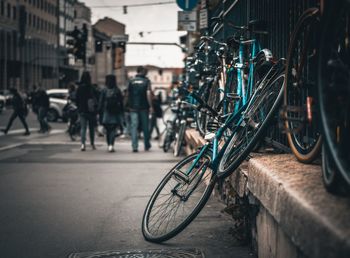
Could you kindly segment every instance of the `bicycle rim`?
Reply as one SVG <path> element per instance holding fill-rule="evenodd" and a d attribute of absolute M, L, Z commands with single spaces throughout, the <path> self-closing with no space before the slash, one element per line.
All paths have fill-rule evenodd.
<path fill-rule="evenodd" d="M 310 163 L 320 154 L 322 140 L 319 127 L 319 118 L 317 110 L 317 100 L 315 93 L 317 87 L 316 68 L 318 53 L 318 42 L 320 22 L 319 17 L 319 12 L 317 8 L 310 8 L 304 13 L 299 21 L 293 34 L 288 53 L 286 72 L 286 79 L 284 95 L 284 103 L 286 110 L 286 120 L 285 124 L 287 132 L 287 138 L 291 149 L 298 160 L 304 163 Z"/>
<path fill-rule="evenodd" d="M 224 153 L 219 163 L 217 175 L 220 178 L 226 177 L 233 173 L 249 154 L 261 136 L 268 123 L 277 110 L 283 94 L 284 74 L 281 74 L 276 77 L 271 79 L 256 96 L 248 106 L 241 123 L 229 141 L 224 147 Z"/>
<path fill-rule="evenodd" d="M 349 101 L 350 97 L 350 49 L 348 41 L 350 33 L 350 23 L 349 12 L 350 8 L 348 3 L 344 4 L 337 3 L 337 7 L 334 12 L 325 18 L 324 29 L 322 33 L 320 52 L 320 60 L 318 70 L 319 84 L 319 100 L 322 125 L 324 136 L 331 158 L 334 162 L 336 168 L 348 184 L 350 184 L 350 105 Z"/>
<path fill-rule="evenodd" d="M 186 182 L 177 175 L 182 171 L 181 175 L 192 166 L 194 161 L 198 156 L 198 152 L 187 157 L 180 162 L 166 175 L 150 198 L 144 213 L 142 225 L 142 232 L 145 239 L 152 242 L 161 242 L 170 239 L 182 231 L 199 213 L 209 198 L 215 184 L 215 179 L 213 176 L 212 170 L 208 167 L 210 163 L 210 158 L 203 154 L 194 167 L 192 171 L 188 176 L 192 179 Z"/>

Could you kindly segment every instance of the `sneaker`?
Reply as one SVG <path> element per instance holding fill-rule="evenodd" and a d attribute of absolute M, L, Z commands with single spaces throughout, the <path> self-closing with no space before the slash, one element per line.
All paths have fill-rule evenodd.
<path fill-rule="evenodd" d="M 28 131 L 23 134 L 25 136 L 29 136 L 30 134 L 30 132 Z"/>
<path fill-rule="evenodd" d="M 7 130 L 5 129 L 1 129 L 2 132 L 6 135 L 7 134 Z"/>
<path fill-rule="evenodd" d="M 81 151 L 85 151 L 85 144 L 82 144 L 81 147 Z"/>
<path fill-rule="evenodd" d="M 149 151 L 151 148 L 151 146 L 149 146 L 145 148 L 145 151 Z"/>
<path fill-rule="evenodd" d="M 108 148 L 108 152 L 112 152 L 113 148 L 112 145 L 109 145 Z"/>
<path fill-rule="evenodd" d="M 139 151 L 136 149 L 134 149 L 133 152 L 136 153 Z"/>
<path fill-rule="evenodd" d="M 94 144 L 91 145 L 92 150 L 96 150 L 96 148 Z"/>

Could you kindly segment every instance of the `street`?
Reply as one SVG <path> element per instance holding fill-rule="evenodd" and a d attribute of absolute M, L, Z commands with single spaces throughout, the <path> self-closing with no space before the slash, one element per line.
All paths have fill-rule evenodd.
<path fill-rule="evenodd" d="M 98 138 L 97 150 L 93 151 L 88 147 L 86 152 L 80 152 L 79 143 L 71 142 L 64 132 L 65 123 L 57 123 L 60 130 L 48 135 L 40 135 L 34 131 L 27 139 L 20 134 L 0 135 L 0 147 L 9 146 L 11 142 L 21 143 L 28 142 L 13 148 L 5 149 L 0 152 L 0 222 L 2 226 L 0 232 L 0 249 L 1 257 L 66 257 L 84 252 L 95 252 L 113 250 L 125 251 L 130 250 L 137 250 L 145 252 L 150 249 L 162 249 L 167 250 L 175 248 L 196 248 L 204 253 L 205 257 L 253 257 L 248 247 L 235 246 L 234 238 L 228 233 L 233 223 L 231 217 L 221 211 L 225 206 L 212 197 L 205 208 L 190 226 L 176 237 L 163 244 L 151 244 L 143 239 L 141 231 L 141 223 L 143 212 L 150 195 L 166 172 L 179 160 L 170 153 L 163 153 L 156 141 L 151 142 L 153 146 L 150 152 L 132 153 L 129 139 L 116 139 L 116 153 L 107 153 L 103 137 Z M 37 126 L 34 118 L 30 117 L 30 128 Z M 1 117 L 2 127 L 6 112 Z"/>

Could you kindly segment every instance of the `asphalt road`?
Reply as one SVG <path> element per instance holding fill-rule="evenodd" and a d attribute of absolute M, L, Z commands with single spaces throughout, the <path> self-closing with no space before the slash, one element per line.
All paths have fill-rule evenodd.
<path fill-rule="evenodd" d="M 150 152 L 132 153 L 129 140 L 117 140 L 116 153 L 107 153 L 102 138 L 98 140 L 96 151 L 80 152 L 78 143 L 71 143 L 63 133 L 35 139 L 25 145 L 0 152 L 0 257 L 67 257 L 73 253 L 113 250 L 136 250 L 186 248 L 198 248 L 208 257 L 252 257 L 249 248 L 237 246 L 229 231 L 233 224 L 231 218 L 221 211 L 224 206 L 212 197 L 207 205 L 194 222 L 181 234 L 163 244 L 152 244 L 144 240 L 141 233 L 141 222 L 143 211 L 151 193 L 164 175 L 178 160 L 170 154 L 165 154 L 157 147 L 157 143 L 153 141 L 153 147 Z M 1 143 L 5 136 L 0 136 Z"/>

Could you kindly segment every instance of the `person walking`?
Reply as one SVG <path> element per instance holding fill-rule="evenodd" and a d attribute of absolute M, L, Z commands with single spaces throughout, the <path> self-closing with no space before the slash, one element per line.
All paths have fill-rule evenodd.
<path fill-rule="evenodd" d="M 131 130 L 132 146 L 133 152 L 138 152 L 138 126 L 140 122 L 143 133 L 144 139 L 144 147 L 147 152 L 151 148 L 149 132 L 149 111 L 152 111 L 151 98 L 151 84 L 150 80 L 146 77 L 147 71 L 142 65 L 137 68 L 137 73 L 135 77 L 129 81 L 128 88 L 128 105 L 130 112 L 131 126 Z"/>
<path fill-rule="evenodd" d="M 45 90 L 41 88 L 39 88 L 36 93 L 34 97 L 34 106 L 36 106 L 37 110 L 37 115 L 40 126 L 39 134 L 40 133 L 44 133 L 48 132 L 51 128 L 49 125 L 47 121 L 47 115 L 50 104 L 49 97 Z"/>
<path fill-rule="evenodd" d="M 114 147 L 116 128 L 121 125 L 121 116 L 123 112 L 123 98 L 121 90 L 117 86 L 116 81 L 116 77 L 113 75 L 106 75 L 106 88 L 102 92 L 100 96 L 99 105 L 99 110 L 102 110 L 102 123 L 106 130 L 106 139 L 109 153 L 115 151 Z"/>
<path fill-rule="evenodd" d="M 151 114 L 150 133 L 150 137 L 152 137 L 152 133 L 155 128 L 157 135 L 157 136 L 153 139 L 158 140 L 160 136 L 160 131 L 157 123 L 157 119 L 163 117 L 163 111 L 161 107 L 161 93 L 157 94 L 159 95 L 153 97 L 152 99 L 152 103 L 153 111 Z"/>
<path fill-rule="evenodd" d="M 12 125 L 13 122 L 18 116 L 25 129 L 25 131 L 24 135 L 26 136 L 30 135 L 30 132 L 28 126 L 26 122 L 26 117 L 28 113 L 28 109 L 25 101 L 23 98 L 15 88 L 11 88 L 10 91 L 13 96 L 12 100 L 13 112 L 6 127 L 6 129 L 3 129 L 4 134 L 7 134 Z"/>
<path fill-rule="evenodd" d="M 91 80 L 90 73 L 86 71 L 84 71 L 81 77 L 80 85 L 77 90 L 76 97 L 76 101 L 80 119 L 81 127 L 81 151 L 86 151 L 86 135 L 87 127 L 89 127 L 90 144 L 93 150 L 97 149 L 96 148 L 94 143 L 95 133 L 96 118 L 97 106 L 97 100 L 96 95 L 93 88 L 91 84 Z"/>

